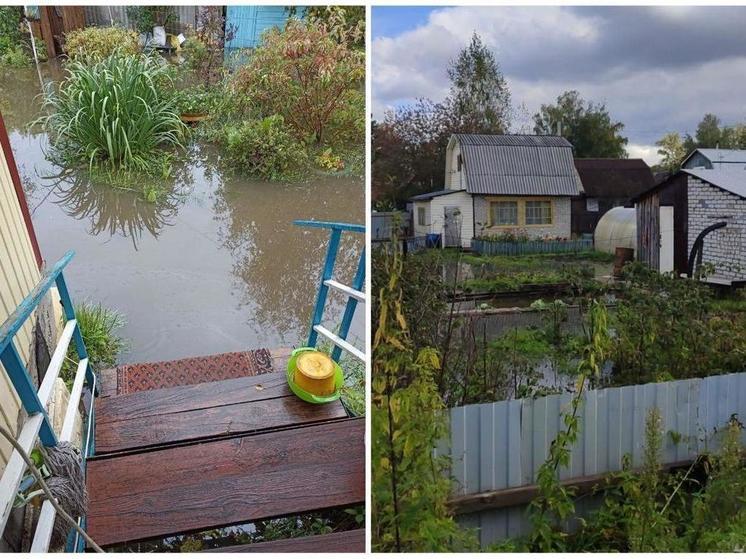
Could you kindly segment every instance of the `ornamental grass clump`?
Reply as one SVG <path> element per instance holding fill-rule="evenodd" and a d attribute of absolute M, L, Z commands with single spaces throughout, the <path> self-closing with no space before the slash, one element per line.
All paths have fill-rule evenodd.
<path fill-rule="evenodd" d="M 117 52 L 100 61 L 89 64 L 76 60 L 69 61 L 66 69 L 67 75 L 57 91 L 48 90 L 45 97 L 45 107 L 50 114 L 42 120 L 66 164 L 85 163 L 91 168 L 98 167 L 111 172 L 130 171 L 161 174 L 163 167 L 160 163 L 165 155 L 164 148 L 182 147 L 187 130 L 178 113 L 174 96 L 171 70 L 160 58 L 153 56 L 128 56 Z"/>

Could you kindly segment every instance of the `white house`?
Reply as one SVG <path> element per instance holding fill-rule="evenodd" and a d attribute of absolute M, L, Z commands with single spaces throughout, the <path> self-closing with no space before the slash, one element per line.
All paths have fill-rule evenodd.
<path fill-rule="evenodd" d="M 572 145 L 562 137 L 537 135 L 492 135 L 454 134 L 447 147 L 444 189 L 413 197 L 413 228 L 416 236 L 431 234 L 440 235 L 443 246 L 470 246 L 472 238 L 519 231 L 533 238 L 550 237 L 570 238 L 571 234 L 571 198 L 584 192 L 573 161 Z"/>

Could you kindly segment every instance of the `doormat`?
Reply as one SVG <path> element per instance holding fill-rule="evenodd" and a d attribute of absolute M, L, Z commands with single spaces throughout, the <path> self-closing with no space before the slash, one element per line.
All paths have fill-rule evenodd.
<path fill-rule="evenodd" d="M 227 353 L 167 361 L 147 363 L 127 364 L 117 367 L 117 394 L 122 395 L 142 391 L 203 383 L 268 373 L 273 371 L 272 357 L 267 348 L 247 351 Z"/>

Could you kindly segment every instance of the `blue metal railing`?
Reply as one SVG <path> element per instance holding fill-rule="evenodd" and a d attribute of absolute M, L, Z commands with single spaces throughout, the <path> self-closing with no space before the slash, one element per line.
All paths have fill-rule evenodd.
<path fill-rule="evenodd" d="M 293 223 L 298 226 L 305 227 L 328 229 L 330 233 L 329 242 L 320 281 L 311 323 L 307 346 L 316 347 L 319 334 L 331 341 L 334 346 L 331 357 L 338 362 L 343 350 L 347 351 L 360 359 L 365 360 L 365 354 L 347 342 L 347 338 L 351 324 L 358 302 L 365 302 L 365 297 L 363 291 L 365 279 L 365 249 L 361 253 L 356 273 L 351 286 L 346 286 L 334 280 L 334 269 L 341 239 L 343 232 L 360 233 L 365 234 L 365 226 L 356 224 L 302 220 L 297 220 Z M 347 296 L 347 302 L 337 336 L 322 326 L 323 314 L 330 288 L 336 289 Z"/>
<path fill-rule="evenodd" d="M 59 375 L 70 341 L 74 342 L 79 361 L 78 375 L 83 386 L 91 390 L 90 408 L 87 414 L 83 455 L 83 469 L 87 457 L 92 456 L 95 450 L 92 434 L 95 424 L 95 418 L 93 402 L 97 392 L 96 377 L 88 359 L 88 355 L 65 280 L 63 270 L 74 256 L 74 251 L 68 251 L 42 278 L 0 327 L 0 359 L 28 416 L 19 436 L 29 452 L 36 443 L 36 434 L 44 447 L 53 447 L 59 444 L 46 410 L 47 401 L 51 395 L 53 383 Z M 60 343 L 55 350 L 39 390 L 35 387 L 15 345 L 14 338 L 54 284 L 57 288 L 66 323 Z M 15 494 L 18 489 L 25 467 L 15 451 L 4 470 L 0 488 L 2 513 L 0 532 L 5 528 Z M 82 542 L 73 546 L 70 542 L 76 538 L 69 538 L 67 551 L 83 551 Z M 78 406 L 80 398 L 69 401 L 69 406 Z M 48 536 L 43 536 L 40 541 L 48 544 Z M 85 524 L 85 519 L 80 519 L 81 525 Z M 53 509 L 46 514 L 51 514 L 53 520 Z"/>

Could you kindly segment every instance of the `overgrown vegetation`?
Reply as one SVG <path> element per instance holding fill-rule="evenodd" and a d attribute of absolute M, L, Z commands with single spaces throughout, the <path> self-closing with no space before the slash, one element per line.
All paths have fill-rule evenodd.
<path fill-rule="evenodd" d="M 168 67 L 158 56 L 128 56 L 116 53 L 100 61 L 92 63 L 74 60 L 66 65 L 66 77 L 56 92 L 52 87 L 45 94 L 45 107 L 50 114 L 41 120 L 53 139 L 54 145 L 64 160 L 71 165 L 84 164 L 114 172 L 133 171 L 162 176 L 164 167 L 165 148 L 182 146 L 187 131 L 176 110 L 175 99 L 169 92 L 173 79 Z"/>
<path fill-rule="evenodd" d="M 249 175 L 275 180 L 298 178 L 307 162 L 307 156 L 300 142 L 287 130 L 282 115 L 273 115 L 259 120 L 250 120 L 224 126 L 222 133 L 222 143 L 225 148 L 226 158 L 233 167 Z"/>
<path fill-rule="evenodd" d="M 570 441 L 579 435 L 574 408 L 565 417 L 565 428 L 553 443 L 549 458 L 539 472 L 540 495 L 531 504 L 534 522 L 533 530 L 528 536 L 502 542 L 493 548 L 497 551 L 593 552 L 739 552 L 746 546 L 746 527 L 743 505 L 746 500 L 746 468 L 744 464 L 745 453 L 741 442 L 743 426 L 735 416 L 718 431 L 720 451 L 698 456 L 690 466 L 667 471 L 661 465 L 662 421 L 658 408 L 653 408 L 646 418 L 644 460 L 641 469 L 632 469 L 630 456 L 624 456 L 624 470 L 609 475 L 604 489 L 598 490 L 603 499 L 600 507 L 585 518 L 576 516 L 573 492 L 559 483 L 556 473 L 562 462 L 556 458 L 568 456 Z M 576 521 L 578 529 L 568 529 L 570 519 Z"/>
<path fill-rule="evenodd" d="M 125 342 L 117 333 L 124 325 L 124 318 L 120 313 L 97 304 L 84 302 L 75 306 L 75 313 L 89 357 L 89 361 L 94 370 L 111 367 L 115 365 L 119 354 L 126 348 Z M 74 344 L 70 343 L 67 358 L 64 362 L 61 375 L 67 384 L 72 383 L 76 370 L 78 358 Z"/>
<path fill-rule="evenodd" d="M 440 367 L 440 355 L 432 348 L 415 349 L 409 336 L 403 301 L 404 296 L 401 283 L 404 264 L 400 251 L 379 254 L 379 279 L 375 291 L 371 422 L 372 442 L 372 545 L 375 552 L 427 552 L 476 549 L 476 541 L 471 533 L 460 528 L 447 510 L 446 503 L 450 489 L 450 482 L 444 474 L 447 467 L 446 458 L 434 456 L 432 451 L 448 432 L 443 402 L 438 393 L 435 377 Z"/>
<path fill-rule="evenodd" d="M 11 67 L 24 67 L 30 65 L 32 61 L 32 54 L 30 40 L 27 30 L 23 27 L 22 20 L 23 14 L 21 6 L 2 6 L 0 9 L 0 67 L 4 66 Z"/>
<path fill-rule="evenodd" d="M 362 172 L 365 104 L 363 87 L 365 67 L 365 54 L 353 46 L 360 26 L 355 26 L 355 33 L 348 29 L 345 20 L 325 22 L 315 19 L 304 21 L 290 19 L 285 29 L 272 29 L 266 32 L 260 46 L 254 51 L 245 65 L 240 66 L 226 84 L 229 101 L 217 123 L 233 130 L 232 138 L 235 147 L 245 153 L 251 164 L 247 166 L 244 161 L 237 161 L 239 170 L 271 179 L 284 177 L 288 168 L 302 165 L 306 173 L 311 162 L 326 171 Z M 244 144 L 235 133 L 237 116 L 243 121 L 242 128 L 247 131 L 263 123 L 272 123 L 276 137 L 293 138 L 292 149 L 267 151 L 248 134 Z M 230 136 L 220 130 L 212 136 L 225 140 Z"/>
<path fill-rule="evenodd" d="M 99 62 L 118 52 L 122 56 L 139 54 L 140 50 L 138 35 L 133 31 L 119 27 L 85 27 L 68 32 L 65 36 L 65 50 L 68 57 L 73 60 L 80 59 L 89 63 Z"/>
<path fill-rule="evenodd" d="M 463 255 L 452 251 L 425 251 L 407 256 L 402 266 L 401 283 L 403 295 L 402 307 L 414 348 L 436 348 L 442 358 L 436 376 L 439 393 L 448 406 L 541 395 L 572 390 L 577 363 L 582 359 L 583 331 L 589 327 L 589 300 L 600 297 L 610 306 L 610 345 L 602 376 L 591 380 L 593 388 L 697 377 L 746 370 L 746 315 L 739 299 L 716 300 L 709 287 L 698 281 L 659 275 L 635 264 L 626 267 L 623 281 L 614 285 L 613 297 L 608 294 L 608 287 L 591 278 L 593 266 L 608 265 L 609 256 L 597 252 L 581 255 L 528 255 L 520 257 Z M 561 298 L 549 293 L 530 305 L 533 311 L 528 318 L 489 313 L 490 307 L 461 312 L 463 304 L 453 302 L 452 295 L 464 288 L 482 291 L 518 291 L 528 284 L 540 286 L 562 281 L 570 285 Z M 374 289 L 385 279 L 378 272 L 380 255 L 374 254 Z M 464 279 L 464 269 L 469 269 L 474 278 Z"/>

